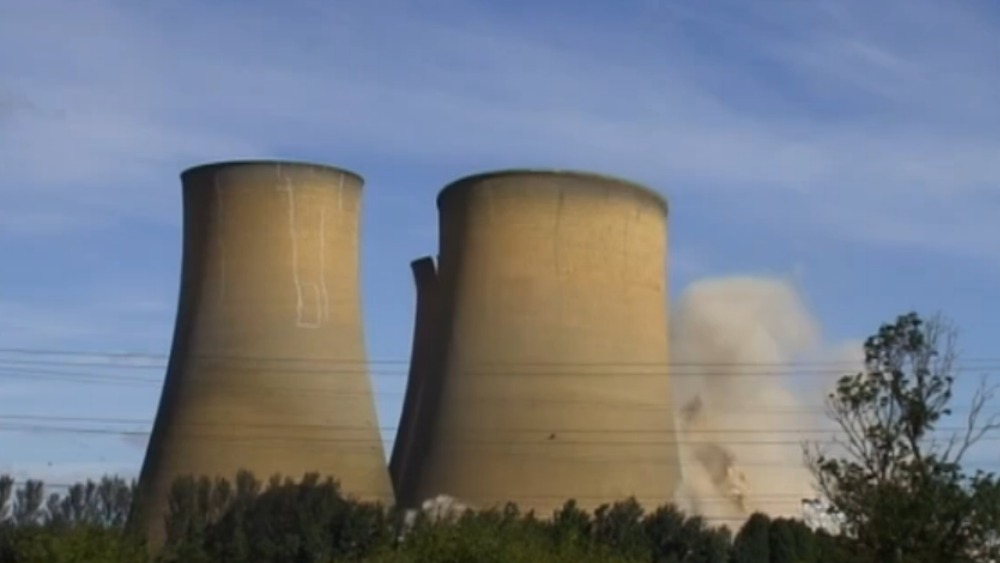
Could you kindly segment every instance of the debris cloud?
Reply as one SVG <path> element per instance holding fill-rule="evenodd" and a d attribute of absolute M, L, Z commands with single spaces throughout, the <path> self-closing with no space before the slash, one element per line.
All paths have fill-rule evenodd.
<path fill-rule="evenodd" d="M 683 293 L 672 314 L 673 379 L 677 410 L 679 439 L 682 444 L 683 483 L 676 500 L 683 509 L 735 527 L 756 510 L 775 516 L 802 516 L 802 500 L 814 496 L 811 477 L 803 462 L 802 441 L 818 439 L 817 431 L 825 427 L 822 409 L 818 409 L 828 382 L 836 373 L 825 375 L 816 363 L 804 365 L 811 358 L 832 357 L 822 342 L 820 329 L 793 283 L 781 278 L 734 276 L 695 281 Z M 802 401 L 791 383 L 811 379 L 805 387 L 812 389 L 808 401 Z M 826 364 L 826 371 L 837 371 L 838 365 Z"/>

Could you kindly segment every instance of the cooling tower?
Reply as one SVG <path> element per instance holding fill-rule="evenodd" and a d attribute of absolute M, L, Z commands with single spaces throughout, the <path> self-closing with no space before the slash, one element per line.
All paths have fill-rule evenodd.
<path fill-rule="evenodd" d="M 435 391 L 440 384 L 441 367 L 440 362 L 438 324 L 440 320 L 441 300 L 435 264 L 432 258 L 426 256 L 411 263 L 417 290 L 416 312 L 409 374 L 404 403 L 389 468 L 398 503 L 402 506 L 414 507 L 420 500 L 415 498 L 400 498 L 401 494 L 413 491 L 414 483 L 419 481 L 419 454 L 427 448 L 431 433 L 428 425 L 436 408 L 438 395 Z"/>
<path fill-rule="evenodd" d="M 145 529 L 153 546 L 162 542 L 168 491 L 175 478 L 185 475 L 231 477 L 242 468 L 264 480 L 276 473 L 297 478 L 310 471 L 338 478 L 345 493 L 364 499 L 392 502 L 392 494 L 368 377 L 359 295 L 359 228 L 363 180 L 353 173 L 320 165 L 266 161 L 217 163 L 189 169 L 182 174 L 184 218 L 181 290 L 172 349 L 159 407 L 140 480 L 135 525 Z"/>
<path fill-rule="evenodd" d="M 439 271 L 434 272 L 428 259 L 418 262 L 418 318 L 414 341 L 414 355 L 401 424 L 391 465 L 399 503 L 410 506 L 441 494 L 481 508 L 512 501 L 545 517 L 571 497 L 587 508 L 633 496 L 648 507 L 670 501 L 681 476 L 668 371 L 666 259 L 666 200 L 648 189 L 624 181 L 585 173 L 512 171 L 471 176 L 449 185 L 438 196 L 440 219 Z"/>

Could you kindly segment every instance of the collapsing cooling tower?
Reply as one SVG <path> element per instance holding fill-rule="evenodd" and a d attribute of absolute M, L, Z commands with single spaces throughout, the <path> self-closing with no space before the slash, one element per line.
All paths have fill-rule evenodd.
<path fill-rule="evenodd" d="M 397 498 L 402 506 L 415 507 L 419 499 L 402 499 L 399 495 L 404 492 L 412 492 L 419 481 L 420 469 L 420 452 L 425 451 L 432 436 L 428 425 L 432 420 L 439 396 L 435 391 L 439 385 L 441 366 L 440 342 L 438 329 L 442 302 L 433 258 L 425 257 L 411 263 L 417 290 L 416 312 L 409 374 L 403 408 L 389 468 Z"/>
<path fill-rule="evenodd" d="M 437 198 L 440 215 L 439 272 L 428 258 L 414 264 L 418 282 L 418 311 L 410 378 L 400 428 L 390 465 L 399 503 L 411 507 L 439 495 L 449 495 L 480 509 L 511 501 L 545 516 L 573 497 L 587 508 L 633 495 L 647 507 L 670 501 L 681 476 L 667 369 L 666 202 L 652 191 L 624 181 L 576 172 L 500 172 L 464 178 L 445 188 Z"/>
<path fill-rule="evenodd" d="M 276 162 L 230 162 L 197 167 L 183 172 L 184 239 L 180 298 L 172 351 L 158 411 L 142 472 L 135 520 L 155 544 L 162 540 L 168 490 L 175 478 L 185 475 L 233 478 L 239 469 L 251 470 L 262 481 L 277 472 L 295 479 L 310 471 L 338 478 L 345 493 L 366 499 L 389 501 L 393 500 L 368 377 L 360 308 L 358 240 L 363 179 L 353 173 L 319 165 Z"/>

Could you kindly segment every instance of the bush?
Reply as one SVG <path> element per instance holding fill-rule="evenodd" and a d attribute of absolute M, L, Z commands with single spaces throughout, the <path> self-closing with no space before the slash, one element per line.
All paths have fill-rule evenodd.
<path fill-rule="evenodd" d="M 299 480 L 275 476 L 265 485 L 243 471 L 232 480 L 179 479 L 171 489 L 165 546 L 155 557 L 148 556 L 144 543 L 124 530 L 135 484 L 111 477 L 71 487 L 65 494 L 46 496 L 43 483 L 29 481 L 16 490 L 12 479 L 0 477 L 0 563 L 363 563 L 535 563 L 541 561 L 557 563 L 791 563 L 836 563 L 853 560 L 843 555 L 839 538 L 813 531 L 798 521 L 754 515 L 734 540 L 726 527 L 713 528 L 702 517 L 689 517 L 671 505 L 646 513 L 634 498 L 603 506 L 589 513 L 570 500 L 547 520 L 521 513 L 514 504 L 497 510 L 469 511 L 450 518 L 434 519 L 420 513 L 413 519 L 378 505 L 344 497 L 336 481 L 309 473 Z"/>

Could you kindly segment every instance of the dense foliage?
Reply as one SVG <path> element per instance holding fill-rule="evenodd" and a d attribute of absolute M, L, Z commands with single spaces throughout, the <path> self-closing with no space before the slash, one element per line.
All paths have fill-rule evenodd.
<path fill-rule="evenodd" d="M 501 510 L 462 513 L 434 519 L 424 513 L 406 515 L 343 497 L 334 481 L 310 474 L 296 481 L 273 478 L 265 487 L 245 472 L 232 481 L 179 480 L 173 488 L 166 544 L 156 558 L 147 556 L 144 544 L 124 530 L 134 485 L 115 478 L 73 486 L 66 494 L 46 497 L 42 483 L 33 481 L 16 488 L 11 478 L 0 479 L 0 563 L 200 563 L 204 562 L 307 563 L 358 562 L 383 563 L 546 562 L 585 563 L 669 562 L 674 563 L 836 563 L 836 539 L 813 531 L 800 522 L 755 515 L 733 542 L 730 531 L 666 506 L 647 513 L 631 498 L 587 513 L 569 501 L 549 519 L 521 513 L 513 504 Z"/>
<path fill-rule="evenodd" d="M 958 430 L 947 430 L 941 423 L 953 415 L 950 405 L 957 376 L 954 329 L 940 316 L 926 321 L 912 313 L 898 317 L 894 323 L 884 325 L 864 344 L 865 364 L 861 372 L 841 378 L 828 399 L 829 414 L 841 432 L 833 448 L 814 449 L 811 462 L 819 488 L 840 522 L 841 530 L 858 556 L 866 560 L 917 563 L 997 561 L 1000 557 L 1000 483 L 993 473 L 963 471 L 963 457 L 976 442 L 1000 426 L 1000 419 L 992 409 L 996 386 L 989 386 L 984 378 L 959 420 L 965 425 Z"/>

